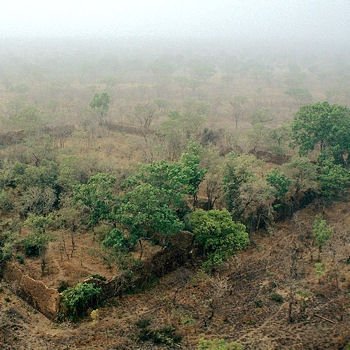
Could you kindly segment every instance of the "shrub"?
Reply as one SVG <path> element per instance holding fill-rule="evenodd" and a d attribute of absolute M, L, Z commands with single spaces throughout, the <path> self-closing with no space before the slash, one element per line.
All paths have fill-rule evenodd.
<path fill-rule="evenodd" d="M 9 232 L 4 232 L 6 233 L 0 233 L 0 268 L 2 263 L 12 258 L 14 247 L 15 239 L 14 235 Z"/>
<path fill-rule="evenodd" d="M 338 164 L 336 164 L 331 160 L 327 158 L 320 163 L 319 170 L 318 180 L 320 184 L 321 194 L 326 200 L 331 201 L 342 197 L 345 193 L 350 184 L 350 175 L 349 171 Z"/>
<path fill-rule="evenodd" d="M 200 339 L 197 349 L 198 350 L 243 350 L 243 346 L 240 344 L 236 342 L 230 342 L 223 339 L 214 339 L 208 340 L 204 339 Z"/>
<path fill-rule="evenodd" d="M 80 318 L 86 315 L 88 308 L 94 308 L 99 305 L 100 300 L 101 288 L 92 283 L 79 283 L 71 288 L 66 289 L 62 294 L 62 304 L 64 308 L 64 313 L 67 318 L 75 321 Z"/>
<path fill-rule="evenodd" d="M 129 250 L 130 246 L 130 242 L 129 241 L 123 234 L 120 230 L 116 229 L 112 229 L 106 236 L 102 243 L 105 247 L 109 247 L 114 249 L 118 251 L 125 251 Z"/>
<path fill-rule="evenodd" d="M 140 330 L 138 336 L 139 341 L 145 342 L 150 341 L 155 344 L 170 346 L 170 347 L 181 342 L 182 337 L 176 333 L 176 329 L 171 326 L 166 326 L 159 329 L 151 329 L 150 327 L 151 321 L 148 319 L 141 319 L 135 324 Z"/>
<path fill-rule="evenodd" d="M 314 221 L 312 231 L 314 238 L 315 243 L 317 246 L 319 250 L 319 257 L 318 257 L 320 260 L 320 255 L 322 251 L 322 249 L 325 244 L 331 237 L 333 232 L 332 228 L 328 225 L 326 220 L 322 219 L 322 217 L 321 216 L 317 216 Z"/>
<path fill-rule="evenodd" d="M 244 225 L 239 223 L 235 223 L 227 210 L 212 210 L 208 211 L 198 210 L 189 215 L 189 223 L 195 235 L 195 240 L 203 250 L 203 252 L 207 259 L 205 263 L 205 268 L 210 269 L 221 264 L 237 251 L 246 247 L 249 242 L 248 234 Z"/>
<path fill-rule="evenodd" d="M 281 200 L 284 198 L 288 191 L 291 184 L 291 180 L 278 170 L 274 169 L 269 173 L 267 174 L 266 179 L 269 184 L 274 188 L 275 195 L 277 200 Z"/>
<path fill-rule="evenodd" d="M 273 293 L 270 295 L 270 299 L 278 303 L 283 303 L 284 300 L 283 296 L 277 293 Z"/>
<path fill-rule="evenodd" d="M 0 211 L 7 212 L 11 211 L 13 208 L 13 204 L 11 201 L 9 196 L 7 192 L 3 190 L 0 190 Z"/>
<path fill-rule="evenodd" d="M 39 233 L 32 233 L 34 234 L 30 234 L 23 239 L 22 242 L 24 248 L 25 254 L 28 257 L 35 257 L 39 256 L 44 252 L 47 247 L 48 242 L 50 241 L 50 237 L 47 235 Z"/>
<path fill-rule="evenodd" d="M 23 255 L 19 254 L 16 255 L 16 260 L 21 264 L 23 265 L 25 263 L 25 259 Z"/>

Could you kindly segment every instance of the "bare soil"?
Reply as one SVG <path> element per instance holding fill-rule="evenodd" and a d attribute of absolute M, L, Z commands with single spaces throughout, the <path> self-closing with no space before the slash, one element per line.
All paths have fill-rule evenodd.
<path fill-rule="evenodd" d="M 63 281 L 70 286 L 82 281 L 93 274 L 98 274 L 107 278 L 115 277 L 118 273 L 118 269 L 115 262 L 109 260 L 109 252 L 102 249 L 100 242 L 96 241 L 92 235 L 88 233 L 78 233 L 74 234 L 74 246 L 72 243 L 72 238 L 70 232 L 60 231 L 51 233 L 54 241 L 51 241 L 45 254 L 45 265 L 44 274 L 42 271 L 42 258 L 26 258 L 24 263 L 21 267 L 29 276 L 35 279 L 43 281 L 48 287 L 57 288 Z"/>

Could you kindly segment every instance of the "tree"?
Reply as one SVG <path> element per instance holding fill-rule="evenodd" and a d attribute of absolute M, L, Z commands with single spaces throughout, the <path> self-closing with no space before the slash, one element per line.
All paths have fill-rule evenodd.
<path fill-rule="evenodd" d="M 168 198 L 167 204 L 174 208 L 178 207 L 183 203 L 185 196 L 189 195 L 193 198 L 193 202 L 195 203 L 200 183 L 202 181 L 206 171 L 200 166 L 201 154 L 201 147 L 196 143 L 190 142 L 187 147 L 186 151 L 182 154 L 180 160 L 177 162 L 171 162 L 163 161 L 155 162 L 142 166 L 138 172 L 125 181 L 124 186 L 131 188 L 139 184 L 149 184 L 163 191 L 164 195 Z"/>
<path fill-rule="evenodd" d="M 322 219 L 322 217 L 321 216 L 317 216 L 314 221 L 312 231 L 315 243 L 319 250 L 319 255 L 318 259 L 320 260 L 320 255 L 322 251 L 322 249 L 325 244 L 331 237 L 333 233 L 333 229 L 328 225 L 326 220 Z"/>
<path fill-rule="evenodd" d="M 318 180 L 320 184 L 320 188 L 321 196 L 330 201 L 340 198 L 344 196 L 346 188 L 350 185 L 350 174 L 348 170 L 343 168 L 340 164 L 335 164 L 331 159 L 326 159 L 321 161 L 319 168 Z"/>
<path fill-rule="evenodd" d="M 207 209 L 214 209 L 215 204 L 222 199 L 223 195 L 223 183 L 224 157 L 220 157 L 216 148 L 207 148 L 202 161 L 203 165 L 207 171 L 205 175 L 204 182 L 204 187 L 206 192 L 207 200 Z"/>
<path fill-rule="evenodd" d="M 201 157 L 200 155 L 201 151 L 200 145 L 194 142 L 190 142 L 187 147 L 186 151 L 182 155 L 180 161 L 181 169 L 184 176 L 185 182 L 186 180 L 187 193 L 192 196 L 193 200 L 193 206 L 195 206 L 197 201 L 197 196 L 200 184 L 205 176 L 206 170 L 200 167 L 200 163 Z"/>
<path fill-rule="evenodd" d="M 292 181 L 291 185 L 291 189 L 293 192 L 293 196 L 297 198 L 307 192 L 317 193 L 319 191 L 319 187 L 317 170 L 317 166 L 313 163 L 310 162 L 308 158 L 304 157 L 294 157 L 290 162 L 285 164 L 282 168 L 284 171 Z"/>
<path fill-rule="evenodd" d="M 199 209 L 190 214 L 189 219 L 189 223 L 195 236 L 195 240 L 202 249 L 203 253 L 206 258 L 204 265 L 209 270 L 221 264 L 225 261 L 237 251 L 246 247 L 249 242 L 248 234 L 244 225 L 243 224 L 232 221 L 230 214 L 227 210 L 214 210 L 206 211 Z"/>
<path fill-rule="evenodd" d="M 201 127 L 204 122 L 207 115 L 206 106 L 202 106 L 201 104 L 193 106 L 193 105 L 188 106 L 186 111 L 182 113 L 176 111 L 170 112 L 167 119 L 161 125 L 160 132 L 163 136 L 168 155 L 167 155 L 170 160 L 176 160 L 183 151 L 190 140 L 198 140 L 201 134 Z"/>
<path fill-rule="evenodd" d="M 25 226 L 27 226 L 38 233 L 43 235 L 45 234 L 47 229 L 50 225 L 52 222 L 52 218 L 49 216 L 38 215 L 30 214 L 24 223 Z"/>
<path fill-rule="evenodd" d="M 300 153 L 303 155 L 318 148 L 321 154 L 327 151 L 331 153 L 337 163 L 343 164 L 347 164 L 347 158 L 350 152 L 350 108 L 337 105 L 331 105 L 327 102 L 323 102 L 305 106 L 300 109 L 295 118 L 292 125 L 292 137 L 294 141 L 299 147 Z"/>
<path fill-rule="evenodd" d="M 90 103 L 90 107 L 98 114 L 99 118 L 99 123 L 101 126 L 104 122 L 104 119 L 109 109 L 110 100 L 110 96 L 105 92 L 101 93 L 96 93 Z"/>
<path fill-rule="evenodd" d="M 228 159 L 227 163 L 225 164 L 223 181 L 224 185 L 224 195 L 227 207 L 230 212 L 235 219 L 239 218 L 241 211 L 241 207 L 240 190 L 242 185 L 246 182 L 253 177 L 253 165 L 256 161 L 256 158 L 253 156 L 248 156 L 244 155 L 240 156 L 235 154 L 231 154 Z"/>
<path fill-rule="evenodd" d="M 124 189 L 132 189 L 141 184 L 149 184 L 163 192 L 163 200 L 166 200 L 166 204 L 173 208 L 180 207 L 184 200 L 184 197 L 188 191 L 187 188 L 187 178 L 182 170 L 182 166 L 177 162 L 158 161 L 160 162 L 154 162 L 143 166 L 133 175 L 126 180 L 123 185 Z"/>
<path fill-rule="evenodd" d="M 101 220 L 108 220 L 112 219 L 112 211 L 115 205 L 114 186 L 116 180 L 114 176 L 103 173 L 98 173 L 90 178 L 86 184 L 82 184 L 75 187 L 73 195 L 75 202 L 82 204 L 89 209 L 90 216 L 89 221 L 90 227 L 93 227 L 98 224 Z"/>
<path fill-rule="evenodd" d="M 233 110 L 233 117 L 235 122 L 235 126 L 236 130 L 238 128 L 238 124 L 243 115 L 244 111 L 244 105 L 247 101 L 247 97 L 243 96 L 235 96 L 230 102 L 230 104 Z"/>
<path fill-rule="evenodd" d="M 156 234 L 164 236 L 178 233 L 183 228 L 183 224 L 178 218 L 174 209 L 169 206 L 169 201 L 168 192 L 149 184 L 140 184 L 125 194 L 116 213 L 116 221 L 120 224 L 127 230 L 130 236 L 131 246 L 138 242 L 141 244 L 141 239 L 155 239 Z"/>
<path fill-rule="evenodd" d="M 273 169 L 272 171 L 267 174 L 266 179 L 269 184 L 274 188 L 275 195 L 277 200 L 283 200 L 288 191 L 291 184 L 291 180 L 277 169 Z"/>
<path fill-rule="evenodd" d="M 290 96 L 294 98 L 299 105 L 308 103 L 312 102 L 312 96 L 310 92 L 307 89 L 298 87 L 291 87 L 293 88 L 289 88 L 285 93 Z"/>

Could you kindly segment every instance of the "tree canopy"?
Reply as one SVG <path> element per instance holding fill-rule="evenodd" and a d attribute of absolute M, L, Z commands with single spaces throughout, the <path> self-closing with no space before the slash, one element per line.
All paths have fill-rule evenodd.
<path fill-rule="evenodd" d="M 189 223 L 195 235 L 195 240 L 202 248 L 207 259 L 204 266 L 210 269 L 219 265 L 226 260 L 235 252 L 246 247 L 249 242 L 248 234 L 247 233 L 244 224 L 233 222 L 230 213 L 226 210 L 215 210 L 205 211 L 200 209 L 193 212 L 189 217 Z"/>
<path fill-rule="evenodd" d="M 100 119 L 100 123 L 102 123 L 104 118 L 106 115 L 109 109 L 110 100 L 110 96 L 105 92 L 101 92 L 103 93 L 96 93 L 90 103 L 90 107 L 95 111 L 98 113 Z"/>
<path fill-rule="evenodd" d="M 295 118 L 292 125 L 292 136 L 295 142 L 299 147 L 300 153 L 304 155 L 313 150 L 318 149 L 321 153 L 330 152 L 337 163 L 346 163 L 347 158 L 350 151 L 350 108 L 338 105 L 330 105 L 327 101 L 315 104 L 304 106 L 300 109 Z"/>

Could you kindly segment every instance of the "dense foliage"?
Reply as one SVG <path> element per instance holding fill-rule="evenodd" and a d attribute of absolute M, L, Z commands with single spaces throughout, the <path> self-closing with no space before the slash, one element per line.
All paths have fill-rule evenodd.
<path fill-rule="evenodd" d="M 74 321 L 85 315 L 88 308 L 91 307 L 96 307 L 99 303 L 99 297 L 101 293 L 101 288 L 96 286 L 92 283 L 79 283 L 71 288 L 66 289 L 62 294 L 62 304 L 64 308 L 63 312 L 66 317 Z"/>
<path fill-rule="evenodd" d="M 326 102 L 303 106 L 297 114 L 293 124 L 293 138 L 300 148 L 301 154 L 306 154 L 318 147 L 321 154 L 325 152 L 330 152 L 333 156 L 336 162 L 342 164 L 346 163 L 347 157 L 350 151 L 350 109 L 344 106 L 332 105 Z"/>
<path fill-rule="evenodd" d="M 221 264 L 237 251 L 243 249 L 248 245 L 249 241 L 248 235 L 246 231 L 245 226 L 239 223 L 235 223 L 227 210 L 212 210 L 208 211 L 200 210 L 195 210 L 189 217 L 189 223 L 195 235 L 195 240 L 203 250 L 204 255 L 206 258 L 204 265 L 209 270 Z"/>

